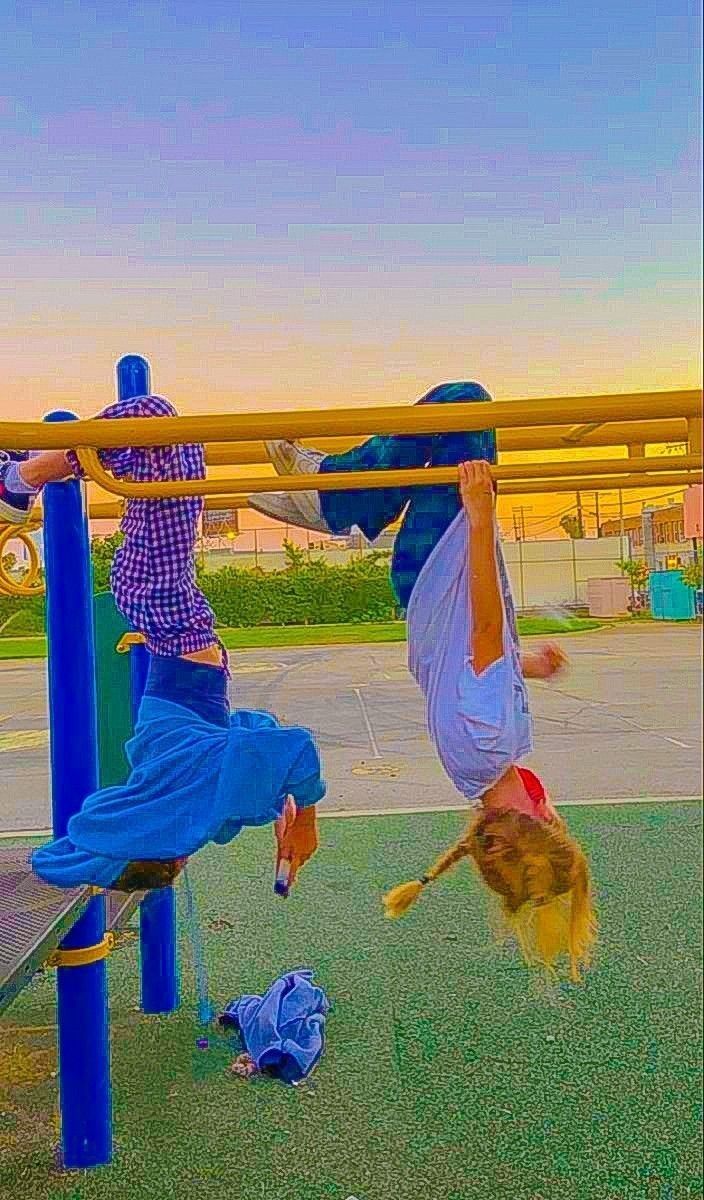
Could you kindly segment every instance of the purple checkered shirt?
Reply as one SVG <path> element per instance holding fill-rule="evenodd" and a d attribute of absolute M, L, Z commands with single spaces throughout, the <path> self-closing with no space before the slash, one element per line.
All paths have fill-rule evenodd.
<path fill-rule="evenodd" d="M 195 582 L 195 546 L 198 524 L 203 508 L 201 496 L 158 500 L 132 499 L 127 502 L 125 514 L 120 527 L 126 538 L 113 559 L 111 585 L 117 606 L 130 625 L 145 635 L 147 647 L 154 655 L 174 657 L 204 649 L 216 642 L 214 613 Z M 199 444 L 155 447 L 107 449 L 100 452 L 101 461 L 116 477 L 145 482 L 201 479 L 205 477 L 204 447 Z M 158 396 L 143 396 L 112 404 L 99 415 L 107 419 L 174 416 L 177 412 L 168 401 Z M 82 474 L 74 455 L 68 454 L 73 473 Z"/>

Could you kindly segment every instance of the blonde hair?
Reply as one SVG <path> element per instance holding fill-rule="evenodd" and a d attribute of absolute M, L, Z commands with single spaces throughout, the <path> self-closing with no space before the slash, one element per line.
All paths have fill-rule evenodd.
<path fill-rule="evenodd" d="M 588 966 L 597 930 L 588 865 L 582 849 L 569 834 L 563 821 L 558 817 L 546 823 L 512 810 L 490 811 L 474 815 L 463 836 L 439 858 L 420 879 L 396 887 L 384 897 L 386 916 L 397 918 L 417 900 L 424 887 L 464 858 L 472 859 L 485 883 L 500 898 L 502 919 L 506 929 L 516 940 L 527 964 L 542 967 L 555 974 L 560 958 L 568 958 L 572 981 L 579 981 L 581 968 Z"/>

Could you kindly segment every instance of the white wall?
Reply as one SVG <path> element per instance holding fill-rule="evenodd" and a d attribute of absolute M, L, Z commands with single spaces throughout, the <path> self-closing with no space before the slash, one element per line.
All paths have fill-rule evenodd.
<path fill-rule="evenodd" d="M 617 565 L 618 560 L 629 558 L 628 537 L 624 536 L 589 539 L 562 539 L 503 543 L 503 549 L 517 609 L 567 604 L 586 603 L 588 578 L 618 578 L 622 574 Z"/>

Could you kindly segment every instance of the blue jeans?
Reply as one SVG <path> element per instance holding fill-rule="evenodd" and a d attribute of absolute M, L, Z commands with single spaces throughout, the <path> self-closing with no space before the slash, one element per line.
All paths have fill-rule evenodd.
<path fill-rule="evenodd" d="M 344 533 L 356 524 L 371 541 L 406 510 L 394 547 L 391 568 L 392 587 L 402 608 L 406 609 L 414 585 L 424 563 L 460 510 L 461 504 L 457 485 L 433 485 L 425 487 L 392 488 L 346 491 L 319 492 L 322 515 L 333 533 Z M 379 469 L 434 467 L 481 459 L 496 462 L 496 433 L 491 427 L 479 432 L 426 435 L 377 436 L 341 455 L 328 455 L 321 464 L 320 473 Z M 492 397 L 480 384 L 469 382 L 457 382 L 437 386 L 419 400 L 418 404 L 490 402 Z"/>
<path fill-rule="evenodd" d="M 151 696 L 176 703 L 191 710 L 204 720 L 222 727 L 230 727 L 230 708 L 228 696 L 228 678 L 224 669 L 180 658 L 150 655 L 149 669 L 144 695 Z"/>

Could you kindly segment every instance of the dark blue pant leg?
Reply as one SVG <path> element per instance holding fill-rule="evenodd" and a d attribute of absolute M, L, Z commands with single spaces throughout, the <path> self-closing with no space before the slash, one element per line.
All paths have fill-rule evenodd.
<path fill-rule="evenodd" d="M 400 604 L 405 608 L 417 576 L 428 556 L 460 509 L 458 489 L 453 485 L 319 493 L 322 512 L 332 532 L 345 532 L 357 524 L 369 539 L 374 539 L 408 507 L 395 543 L 391 572 L 394 589 Z M 375 437 L 342 455 L 328 456 L 321 465 L 321 472 L 422 467 L 448 465 L 479 458 L 496 461 L 496 441 L 493 429 L 477 432 L 414 436 L 410 435 Z M 458 382 L 437 386 L 419 400 L 418 404 L 489 402 L 492 397 L 478 383 Z"/>

